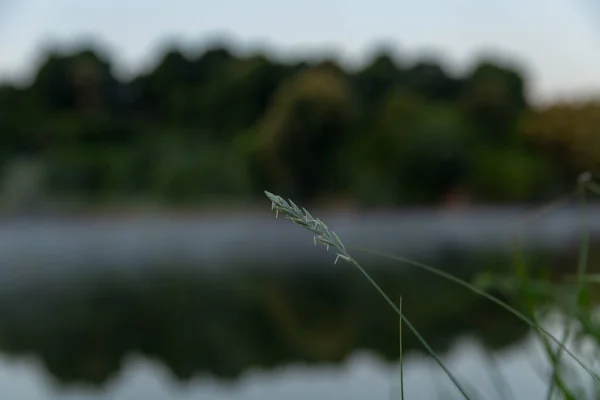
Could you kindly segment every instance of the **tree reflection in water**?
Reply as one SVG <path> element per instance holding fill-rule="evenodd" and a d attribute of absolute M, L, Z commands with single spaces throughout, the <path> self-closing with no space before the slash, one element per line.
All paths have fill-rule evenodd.
<path fill-rule="evenodd" d="M 171 265 L 148 268 L 148 273 L 136 274 L 109 269 L 89 279 L 71 280 L 60 286 L 46 286 L 3 293 L 0 304 L 0 343 L 3 353 L 16 355 L 31 353 L 41 358 L 49 371 L 62 383 L 82 381 L 99 385 L 119 372 L 122 362 L 129 353 L 139 353 L 164 363 L 178 379 L 184 380 L 196 375 L 209 374 L 220 378 L 233 379 L 250 368 L 267 369 L 293 362 L 316 363 L 339 363 L 357 350 L 367 350 L 389 361 L 398 361 L 397 316 L 355 271 L 330 264 L 311 268 L 300 264 L 273 267 L 249 265 L 237 268 L 209 268 L 205 266 Z M 372 275 L 392 298 L 402 295 L 405 313 L 436 350 L 443 353 L 461 336 L 470 335 L 494 351 L 523 339 L 528 327 L 495 305 L 451 283 L 417 270 L 384 264 L 368 268 Z M 453 258 L 450 253 L 440 256 L 437 264 L 468 280 L 483 269 L 506 268 L 506 257 L 495 255 L 474 256 L 458 255 Z M 413 337 L 406 333 L 403 342 L 404 354 L 422 350 Z"/>

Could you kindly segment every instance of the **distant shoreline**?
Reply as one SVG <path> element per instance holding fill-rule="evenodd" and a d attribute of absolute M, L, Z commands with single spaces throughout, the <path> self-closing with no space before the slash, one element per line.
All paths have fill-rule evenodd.
<path fill-rule="evenodd" d="M 142 205 L 126 205 L 100 206 L 50 207 L 46 209 L 5 211 L 0 211 L 0 221 L 38 219 L 97 220 L 133 220 L 157 217 L 161 219 L 180 220 L 202 218 L 217 218 L 230 219 L 253 216 L 268 216 L 272 214 L 268 201 L 247 203 L 227 204 L 220 203 L 181 207 L 166 207 Z M 442 215 L 457 215 L 501 210 L 519 212 L 533 215 L 543 210 L 550 203 L 528 204 L 476 204 L 472 203 L 461 205 L 444 204 L 440 205 L 388 207 L 361 207 L 342 205 L 323 204 L 308 208 L 313 215 L 345 215 L 350 216 L 403 214 L 438 213 Z M 572 203 L 567 203 L 556 207 L 571 209 L 578 206 Z M 587 207 L 596 208 L 600 202 L 590 202 Z"/>

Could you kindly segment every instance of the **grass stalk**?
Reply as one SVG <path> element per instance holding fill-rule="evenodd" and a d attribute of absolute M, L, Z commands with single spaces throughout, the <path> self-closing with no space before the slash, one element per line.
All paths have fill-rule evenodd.
<path fill-rule="evenodd" d="M 580 214 L 581 230 L 581 241 L 578 258 L 577 275 L 577 288 L 574 307 L 576 308 L 584 291 L 585 279 L 584 279 L 588 263 L 589 246 L 590 238 L 589 230 L 587 226 L 587 209 L 586 186 L 581 186 L 579 192 Z M 547 394 L 547 400 L 551 400 L 557 385 L 560 381 L 558 379 L 558 369 L 560 365 L 561 359 L 563 353 L 562 348 L 558 348 L 556 355 L 552 360 L 552 365 L 553 369 L 552 374 L 553 378 Z M 572 324 L 567 324 L 565 328 L 562 344 L 566 342 L 571 334 Z"/>
<path fill-rule="evenodd" d="M 547 337 L 556 344 L 578 364 L 583 369 L 598 382 L 600 382 L 600 377 L 590 367 L 586 365 L 570 350 L 558 339 L 548 331 L 516 309 L 503 301 L 470 283 L 454 276 L 439 269 L 417 261 L 403 257 L 379 251 L 369 249 L 357 246 L 349 246 L 349 248 L 359 251 L 408 264 L 437 275 L 466 288 L 476 294 L 491 301 L 512 314 L 535 330 L 539 332 Z"/>
<path fill-rule="evenodd" d="M 441 359 L 402 312 L 402 298 L 396 305 L 358 262 L 349 253 L 347 248 L 357 251 L 393 260 L 419 268 L 457 284 L 503 308 L 517 318 L 528 325 L 540 336 L 546 352 L 552 362 L 552 382 L 546 397 L 550 400 L 557 386 L 568 399 L 572 395 L 562 380 L 558 372 L 558 368 L 563 354 L 567 354 L 597 382 L 600 382 L 600 376 L 584 363 L 565 345 L 570 333 L 571 328 L 567 327 L 560 340 L 542 327 L 535 316 L 534 310 L 530 310 L 532 317 L 528 317 L 522 312 L 479 287 L 442 270 L 414 260 L 392 254 L 357 246 L 345 246 L 336 234 L 332 231 L 320 220 L 314 217 L 305 209 L 301 209 L 289 199 L 289 203 L 280 197 L 265 191 L 266 195 L 271 201 L 277 217 L 280 212 L 289 220 L 314 233 L 314 244 L 320 243 L 326 246 L 327 250 L 331 247 L 337 249 L 335 264 L 340 259 L 354 265 L 400 317 L 399 326 L 400 361 L 400 382 L 401 398 L 404 399 L 402 336 L 402 325 L 405 324 L 445 373 L 466 400 L 470 398 L 464 387 L 445 365 Z M 585 276 L 589 249 L 589 233 L 585 224 L 586 218 L 585 210 L 586 206 L 585 191 L 589 190 L 600 195 L 600 186 L 590 181 L 589 176 L 588 179 L 580 179 L 578 189 L 572 193 L 542 209 L 538 214 L 544 213 L 558 206 L 563 203 L 576 193 L 580 194 L 582 229 L 582 239 L 579 254 L 577 273 L 577 293 L 575 307 L 580 303 L 585 282 L 596 280 L 600 281 L 600 276 Z M 558 350 L 553 350 L 550 341 L 558 346 Z M 522 279 L 529 279 L 522 275 Z"/>
<path fill-rule="evenodd" d="M 410 321 L 390 298 L 365 270 L 348 252 L 345 246 L 334 231 L 330 230 L 320 219 L 314 217 L 305 209 L 301 209 L 291 200 L 288 202 L 282 198 L 267 191 L 264 192 L 272 203 L 272 210 L 276 210 L 276 218 L 281 213 L 290 221 L 305 228 L 314 234 L 314 244 L 320 243 L 326 246 L 327 251 L 331 247 L 338 250 L 334 263 L 341 259 L 355 266 L 367 280 L 377 291 L 399 316 L 401 320 L 408 328 L 445 373 L 465 399 L 470 400 L 470 397 L 464 387 L 454 375 L 446 366 L 439 356 L 433 349 Z"/>
<path fill-rule="evenodd" d="M 401 400 L 405 400 L 404 393 L 404 388 L 403 365 L 403 355 L 402 332 L 402 320 L 400 317 L 399 322 L 399 354 L 400 360 L 399 358 L 400 366 L 400 392 Z M 399 309 L 401 313 L 402 311 L 402 297 L 400 297 L 399 302 Z"/>

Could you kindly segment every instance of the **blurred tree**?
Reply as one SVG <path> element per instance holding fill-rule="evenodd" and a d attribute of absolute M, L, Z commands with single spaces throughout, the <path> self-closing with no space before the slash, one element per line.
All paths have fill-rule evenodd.
<path fill-rule="evenodd" d="M 530 112 L 524 119 L 522 126 L 523 135 L 529 140 L 553 156 L 555 161 L 567 168 L 571 175 L 580 173 L 585 170 L 600 170 L 600 103 L 595 102 L 580 104 L 556 104 L 547 108 Z"/>
<path fill-rule="evenodd" d="M 113 76 L 110 63 L 97 46 L 88 46 L 67 54 L 55 50 L 48 53 L 29 86 L 23 88 L 6 85 L 0 87 L 0 169 L 25 156 L 38 158 L 45 164 L 46 184 L 54 194 L 102 199 L 135 197 L 179 203 L 225 196 L 247 198 L 267 187 L 306 202 L 320 196 L 358 199 L 365 204 L 434 203 L 458 186 L 483 201 L 525 201 L 550 192 L 548 181 L 564 182 L 561 172 L 570 177 L 578 171 L 599 168 L 598 104 L 575 107 L 560 105 L 543 110 L 528 110 L 523 79 L 517 71 L 491 62 L 480 62 L 467 77 L 451 77 L 440 62 L 425 58 L 408 67 L 396 63 L 393 49 L 381 47 L 363 69 L 349 74 L 333 61 L 283 63 L 258 54 L 241 57 L 218 43 L 193 56 L 171 44 L 156 67 L 125 83 Z"/>
<path fill-rule="evenodd" d="M 154 70 L 134 80 L 133 84 L 139 91 L 137 106 L 142 108 L 145 111 L 153 114 L 154 119 L 163 124 L 173 124 L 178 122 L 185 114 L 188 97 L 186 95 L 189 87 L 193 82 L 193 64 L 178 50 L 173 49 L 167 52 Z"/>
<path fill-rule="evenodd" d="M 302 201 L 313 198 L 319 191 L 325 189 L 325 183 L 333 185 L 339 168 L 334 162 L 338 150 L 352 126 L 356 116 L 355 98 L 347 78 L 341 70 L 331 65 L 322 65 L 303 71 L 283 84 L 276 94 L 260 125 L 261 147 L 267 173 L 276 189 Z"/>
<path fill-rule="evenodd" d="M 468 164 L 469 144 L 467 134 L 467 127 L 459 112 L 453 106 L 437 105 L 430 108 L 424 119 L 420 120 L 415 129 L 409 132 L 403 140 L 399 155 L 401 169 L 398 174 L 408 192 L 407 200 L 416 203 L 439 203 L 449 191 L 466 183 Z"/>
<path fill-rule="evenodd" d="M 485 136 L 486 140 L 491 140 L 496 142 L 510 140 L 514 135 L 521 112 L 525 110 L 527 105 L 525 97 L 523 78 L 515 71 L 495 65 L 490 62 L 481 62 L 473 71 L 466 81 L 461 100 L 463 108 L 478 130 Z"/>
<path fill-rule="evenodd" d="M 425 100 L 420 96 L 397 87 L 392 88 L 372 117 L 373 122 L 357 135 L 355 139 L 343 148 L 342 161 L 346 172 L 340 176 L 346 186 L 350 188 L 352 195 L 357 197 L 363 205 L 379 205 L 397 202 L 402 189 L 399 175 L 401 160 L 400 156 L 404 138 L 416 129 L 418 125 L 426 116 L 424 112 Z"/>
<path fill-rule="evenodd" d="M 188 205 L 198 201 L 244 199 L 251 193 L 252 179 L 249 175 L 250 171 L 246 168 L 247 162 L 245 153 L 238 140 L 225 147 L 202 138 L 193 138 L 175 134 L 182 139 L 176 141 L 171 139 L 156 143 L 160 148 L 155 151 L 156 157 L 152 166 L 148 172 L 152 173 L 152 192 L 161 200 L 169 204 Z"/>
<path fill-rule="evenodd" d="M 273 64 L 263 56 L 256 56 L 245 59 L 237 59 L 231 62 L 220 71 L 220 78 L 212 80 L 202 86 L 196 103 L 205 113 L 209 122 L 208 130 L 215 132 L 215 136 L 221 140 L 229 140 L 238 133 L 254 125 L 263 115 L 271 98 L 281 83 L 289 75 L 289 68 Z"/>
<path fill-rule="evenodd" d="M 58 146 L 71 146 L 77 143 L 85 147 L 92 143 L 109 143 L 115 140 L 120 141 L 127 140 L 118 129 L 114 113 L 120 84 L 112 74 L 110 64 L 105 61 L 92 50 L 86 49 L 67 55 L 50 54 L 46 61 L 42 64 L 31 86 L 26 93 L 33 99 L 33 103 L 37 108 L 39 121 L 37 127 L 27 133 L 33 136 L 29 139 L 37 148 L 52 148 Z"/>
<path fill-rule="evenodd" d="M 41 65 L 30 89 L 32 94 L 36 97 L 47 110 L 52 111 L 78 110 L 83 111 L 88 111 L 97 109 L 110 108 L 114 99 L 114 93 L 117 83 L 111 72 L 111 65 L 102 59 L 97 53 L 90 49 L 86 49 L 67 55 L 62 55 L 52 52 Z"/>
<path fill-rule="evenodd" d="M 411 90 L 422 95 L 425 99 L 435 101 L 452 101 L 456 100 L 460 93 L 463 85 L 462 81 L 453 78 L 448 75 L 439 63 L 431 61 L 422 61 L 417 63 L 406 71 L 404 81 L 406 86 Z"/>
<path fill-rule="evenodd" d="M 386 95 L 398 85 L 402 80 L 402 71 L 396 63 L 390 54 L 382 50 L 373 59 L 367 66 L 354 75 L 354 81 L 357 92 L 364 106 L 372 109 L 376 108 Z"/>
<path fill-rule="evenodd" d="M 33 131 L 33 127 L 36 122 L 36 118 L 31 118 L 31 114 L 39 115 L 39 108 L 34 105 L 31 99 L 31 96 L 22 89 L 9 85 L 4 85 L 0 87 L 0 154 L 3 161 L 12 156 L 23 154 L 30 154 L 35 151 L 34 144 L 32 140 L 34 136 Z"/>
<path fill-rule="evenodd" d="M 69 109 L 74 109 L 76 102 L 76 95 L 73 83 L 70 79 L 69 74 L 69 58 L 52 52 L 41 65 L 38 70 L 30 90 L 31 95 L 35 96 L 44 108 L 49 111 L 55 111 Z"/>
<path fill-rule="evenodd" d="M 540 201 L 557 196 L 564 189 L 556 184 L 561 182 L 552 165 L 544 158 L 524 149 L 518 149 L 508 146 L 498 146 L 492 148 L 488 146 L 479 146 L 476 150 L 471 153 L 469 168 L 469 186 L 475 199 L 481 202 L 492 203 L 508 203 Z"/>

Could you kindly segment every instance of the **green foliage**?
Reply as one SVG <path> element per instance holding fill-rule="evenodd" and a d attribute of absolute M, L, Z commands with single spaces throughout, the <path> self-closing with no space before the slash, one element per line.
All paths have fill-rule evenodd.
<path fill-rule="evenodd" d="M 240 57 L 218 44 L 195 56 L 171 47 L 154 68 L 127 82 L 116 79 L 107 56 L 90 47 L 68 54 L 50 52 L 28 87 L 0 86 L 1 168 L 23 155 L 41 158 L 47 167 L 47 195 L 59 197 L 104 200 L 130 197 L 169 203 L 188 203 L 225 197 L 240 199 L 256 196 L 265 185 L 307 202 L 326 197 L 343 197 L 367 205 L 440 204 L 458 189 L 474 200 L 526 202 L 555 193 L 583 167 L 598 167 L 594 141 L 595 107 L 589 107 L 579 112 L 531 111 L 524 96 L 525 82 L 518 71 L 489 62 L 481 62 L 465 77 L 452 77 L 434 60 L 420 60 L 410 66 L 397 61 L 390 49 L 381 49 L 364 67 L 356 71 L 346 70 L 334 62 L 285 64 L 258 54 Z M 552 131 L 548 126 L 558 113 L 562 122 Z"/>
<path fill-rule="evenodd" d="M 524 151 L 503 147 L 492 148 L 488 147 L 483 147 L 472 153 L 469 181 L 469 187 L 475 188 L 480 200 L 488 202 L 501 202 L 538 201 L 548 196 L 548 191 L 552 186 L 552 180 L 553 172 L 550 165 L 542 157 Z"/>
<path fill-rule="evenodd" d="M 263 151 L 276 186 L 284 188 L 304 200 L 309 199 L 333 180 L 331 174 L 339 171 L 334 167 L 332 171 L 323 167 L 335 153 L 339 143 L 343 141 L 345 136 L 352 128 L 357 113 L 353 103 L 353 97 L 349 83 L 340 70 L 328 64 L 305 70 L 282 86 L 275 95 L 260 125 L 259 133 Z"/>

